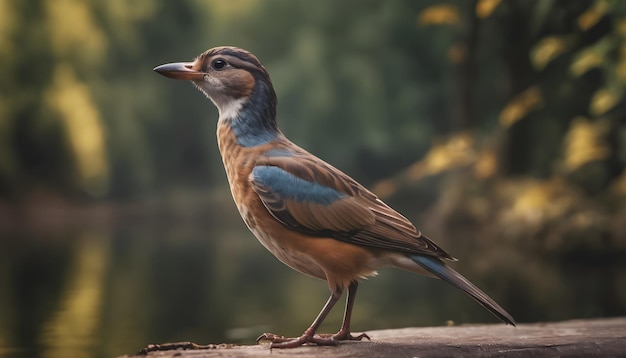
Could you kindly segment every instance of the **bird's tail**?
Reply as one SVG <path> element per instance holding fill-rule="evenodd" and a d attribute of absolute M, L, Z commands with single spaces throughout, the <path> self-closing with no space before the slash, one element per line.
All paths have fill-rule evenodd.
<path fill-rule="evenodd" d="M 448 266 L 438 258 L 421 255 L 409 255 L 409 258 L 437 277 L 462 290 L 468 294 L 489 311 L 505 323 L 515 326 L 516 324 L 514 318 L 485 293 L 460 274 Z"/>

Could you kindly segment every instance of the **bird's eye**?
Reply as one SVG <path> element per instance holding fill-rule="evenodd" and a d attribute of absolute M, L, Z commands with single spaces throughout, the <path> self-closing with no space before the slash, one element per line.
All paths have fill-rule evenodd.
<path fill-rule="evenodd" d="M 217 59 L 213 61 L 212 66 L 213 68 L 217 70 L 221 70 L 225 68 L 227 64 L 227 63 L 225 60 L 221 59 Z"/>

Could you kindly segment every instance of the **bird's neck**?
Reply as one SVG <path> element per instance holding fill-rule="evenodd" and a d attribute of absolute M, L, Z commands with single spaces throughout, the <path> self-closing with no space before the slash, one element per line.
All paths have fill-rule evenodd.
<path fill-rule="evenodd" d="M 220 109 L 220 113 L 219 126 L 228 126 L 232 132 L 238 144 L 244 147 L 254 147 L 268 143 L 277 139 L 282 135 L 277 126 L 276 119 L 276 98 L 272 88 L 261 84 L 257 84 L 249 97 L 231 101 Z"/>

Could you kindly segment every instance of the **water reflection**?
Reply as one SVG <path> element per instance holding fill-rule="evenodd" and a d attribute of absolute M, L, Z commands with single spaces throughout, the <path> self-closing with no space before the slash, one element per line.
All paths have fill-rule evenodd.
<path fill-rule="evenodd" d="M 59 231 L 34 233 L 29 231 L 4 233 L 0 239 L 0 355 L 10 357 L 110 357 L 135 352 L 147 344 L 189 340 L 201 343 L 239 342 L 251 344 L 259 333 L 269 331 L 289 335 L 299 334 L 313 319 L 327 298 L 328 292 L 325 283 L 293 272 L 267 253 L 245 229 L 239 218 L 222 214 L 214 222 L 198 221 L 175 222 L 158 220 L 136 223 L 123 222 L 107 226 L 82 226 Z M 487 271 L 472 263 L 471 257 L 490 257 L 489 253 L 461 252 L 455 250 L 454 255 L 465 259 L 456 267 L 492 295 L 521 322 L 624 314 L 624 290 L 620 284 L 626 276 L 626 268 L 617 259 L 580 265 L 557 264 L 535 256 L 522 257 L 523 262 L 494 261 Z M 353 329 L 357 331 L 409 326 L 442 325 L 448 319 L 460 323 L 497 322 L 492 317 L 465 295 L 438 281 L 402 272 L 385 270 L 361 286 L 353 318 Z M 332 332 L 339 328 L 342 310 L 337 308 L 329 317 L 321 330 Z"/>
<path fill-rule="evenodd" d="M 70 357 L 87 356 L 94 349 L 100 325 L 100 314 L 105 288 L 105 276 L 108 269 L 109 257 L 109 243 L 106 237 L 97 233 L 86 232 L 80 234 L 74 248 L 68 269 L 65 274 L 65 281 L 61 290 L 62 294 L 49 319 L 42 326 L 40 342 L 44 357 Z"/>

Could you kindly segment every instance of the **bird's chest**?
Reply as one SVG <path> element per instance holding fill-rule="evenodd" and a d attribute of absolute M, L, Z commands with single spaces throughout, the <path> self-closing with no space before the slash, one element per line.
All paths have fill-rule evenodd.
<path fill-rule="evenodd" d="M 224 166 L 233 198 L 239 212 L 242 218 L 248 227 L 261 242 L 264 246 L 277 255 L 279 255 L 279 248 L 272 246 L 271 234 L 264 223 L 274 220 L 264 206 L 258 196 L 252 188 L 249 178 L 252 171 L 258 158 L 265 152 L 266 148 L 254 147 L 244 147 L 239 145 L 234 136 L 228 127 L 218 127 L 218 142 Z"/>
<path fill-rule="evenodd" d="M 249 181 L 249 177 L 257 159 L 262 152 L 255 148 L 244 147 L 238 144 L 234 135 L 228 126 L 218 126 L 217 135 L 219 148 L 233 198 L 243 218 L 242 206 L 248 206 L 255 196 Z"/>
<path fill-rule="evenodd" d="M 251 185 L 249 178 L 258 158 L 271 149 L 270 146 L 248 147 L 240 146 L 227 126 L 222 127 L 218 126 L 218 143 L 233 198 L 239 212 L 246 225 L 261 243 L 268 250 L 284 263 L 299 271 L 312 276 L 322 278 L 323 274 L 312 261 L 308 255 L 301 250 L 293 248 L 291 237 L 295 233 L 285 227 L 273 217 L 265 207 Z"/>

